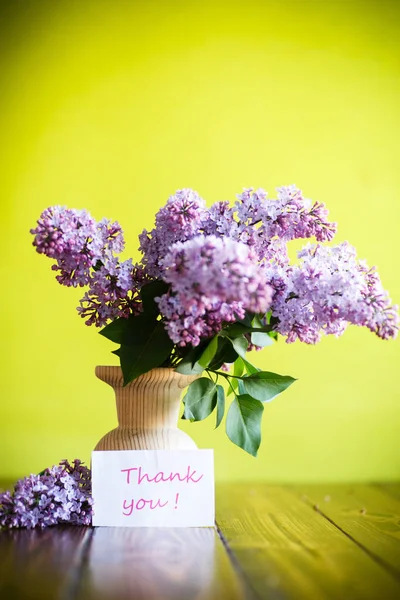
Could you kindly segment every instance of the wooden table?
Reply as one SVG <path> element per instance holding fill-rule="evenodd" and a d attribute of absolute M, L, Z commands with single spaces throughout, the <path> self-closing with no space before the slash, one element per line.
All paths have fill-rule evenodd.
<path fill-rule="evenodd" d="M 0 531 L 0 599 L 5 600 L 23 599 L 36 600 L 60 599 L 65 600 L 169 599 L 174 600 L 208 599 L 229 600 L 266 598 L 271 600 L 332 599 L 354 600 L 359 599 L 383 600 L 400 599 L 400 485 L 308 485 L 286 486 L 228 484 L 217 486 L 217 529 L 153 529 L 54 527 L 43 530 Z"/>

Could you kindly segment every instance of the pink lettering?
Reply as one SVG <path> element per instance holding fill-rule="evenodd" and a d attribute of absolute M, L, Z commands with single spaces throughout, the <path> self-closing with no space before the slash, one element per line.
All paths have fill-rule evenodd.
<path fill-rule="evenodd" d="M 121 472 L 127 472 L 127 479 L 126 481 L 128 485 L 130 482 L 130 472 L 133 471 L 137 471 L 137 468 L 130 468 L 128 469 L 122 469 Z"/>
<path fill-rule="evenodd" d="M 151 483 L 152 479 L 150 479 L 148 474 L 146 473 L 145 472 L 142 477 L 142 473 L 142 467 L 139 467 L 138 472 L 138 484 L 140 485 L 145 478 L 146 478 L 149 483 L 150 481 Z"/>
<path fill-rule="evenodd" d="M 151 499 L 150 504 L 150 510 L 153 510 L 157 508 L 158 507 L 162 508 L 166 506 L 168 503 L 168 501 L 167 501 L 163 504 L 161 504 L 161 500 L 159 498 L 157 502 L 153 507 L 153 502 Z"/>
<path fill-rule="evenodd" d="M 201 475 L 196 479 L 195 480 L 194 476 L 196 472 L 195 469 L 191 474 L 191 468 L 189 465 L 188 468 L 186 479 L 187 483 L 191 482 L 196 483 L 200 481 L 203 477 L 203 475 Z"/>
<path fill-rule="evenodd" d="M 130 512 L 127 513 L 123 512 L 123 515 L 126 516 L 130 516 L 132 513 L 134 506 L 134 501 L 133 498 L 129 506 L 125 505 L 127 504 L 127 501 L 125 499 L 123 503 L 123 509 L 125 510 L 129 510 L 130 508 Z"/>
<path fill-rule="evenodd" d="M 172 482 L 176 479 L 180 482 L 193 483 L 197 483 L 205 476 L 202 474 L 196 477 L 197 471 L 192 469 L 193 468 L 189 465 L 185 474 L 182 474 L 178 472 L 171 472 L 168 474 L 163 472 L 159 472 L 153 477 L 152 477 L 140 467 L 136 468 L 123 469 L 120 471 L 126 473 L 126 483 L 131 484 L 131 472 L 137 471 L 137 483 L 139 486 L 142 482 L 153 483 L 161 483 Z"/>
<path fill-rule="evenodd" d="M 168 505 L 168 501 L 162 503 L 161 498 L 156 501 L 152 500 L 147 500 L 142 498 L 135 502 L 133 498 L 128 505 L 128 500 L 124 500 L 123 505 L 123 509 L 130 512 L 123 512 L 123 516 L 131 516 L 134 509 L 138 510 L 142 510 L 147 507 L 151 510 L 154 510 L 158 508 L 163 508 Z"/>
<path fill-rule="evenodd" d="M 186 475 L 181 478 L 180 474 L 178 473 L 171 473 L 168 479 L 168 480 L 172 482 L 176 478 L 181 482 L 185 481 L 186 479 Z"/>

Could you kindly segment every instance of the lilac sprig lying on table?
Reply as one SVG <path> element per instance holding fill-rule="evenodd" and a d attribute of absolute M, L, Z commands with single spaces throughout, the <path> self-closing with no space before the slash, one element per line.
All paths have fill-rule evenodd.
<path fill-rule="evenodd" d="M 60 461 L 59 465 L 47 469 L 38 475 L 31 475 L 20 480 L 15 484 L 13 492 L 7 491 L 0 494 L 0 527 L 11 528 L 33 528 L 38 527 L 42 528 L 52 525 L 62 524 L 83 525 L 91 525 L 92 515 L 91 478 L 91 471 L 76 458 L 71 465 L 67 460 Z"/>
<path fill-rule="evenodd" d="M 217 408 L 217 426 L 221 421 L 225 408 L 225 391 L 217 382 L 222 376 L 235 396 L 226 418 L 227 435 L 235 443 L 255 456 L 260 443 L 263 404 L 291 386 L 293 378 L 259 370 L 248 361 L 246 352 L 272 344 L 281 335 L 291 344 L 296 340 L 314 345 L 325 335 L 341 336 L 349 324 L 366 327 L 382 339 L 395 339 L 399 328 L 398 310 L 383 287 L 376 269 L 357 259 L 355 249 L 346 242 L 333 246 L 323 245 L 333 239 L 338 226 L 328 220 L 328 211 L 322 203 L 309 201 L 296 186 L 279 187 L 276 199 L 268 199 L 265 190 L 244 189 L 232 206 L 226 201 L 216 202 L 209 208 L 195 191 L 187 189 L 178 190 L 156 214 L 154 229 L 140 233 L 141 262 L 134 264 L 131 259 L 121 261 L 119 255 L 125 246 L 120 224 L 104 219 L 97 223 L 87 211 L 56 207 L 46 208 L 32 232 L 36 249 L 56 262 L 53 266 L 60 284 L 88 287 L 77 310 L 88 325 L 105 326 L 100 333 L 121 346 L 113 352 L 119 356 L 125 384 L 155 367 L 174 368 L 183 374 L 207 374 L 191 384 L 184 399 L 184 418 L 201 421 Z M 289 242 L 299 238 L 316 240 L 298 252 L 299 262 L 291 263 L 288 252 Z M 232 363 L 233 373 L 226 372 L 226 365 Z"/>

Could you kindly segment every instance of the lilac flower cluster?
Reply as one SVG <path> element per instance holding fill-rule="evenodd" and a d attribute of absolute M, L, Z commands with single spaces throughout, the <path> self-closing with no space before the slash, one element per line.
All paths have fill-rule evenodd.
<path fill-rule="evenodd" d="M 304 342 L 314 344 L 320 340 L 323 334 L 341 335 L 350 323 L 367 327 L 384 340 L 395 336 L 397 331 L 397 308 L 392 306 L 387 293 L 383 288 L 375 269 L 369 269 L 365 263 L 357 260 L 355 249 L 346 242 L 334 247 L 309 244 L 298 253 L 301 262 L 289 268 L 281 276 L 281 289 L 275 296 L 272 308 L 272 315 L 279 320 L 276 329 L 280 334 L 287 336 L 287 342 L 292 342 L 298 339 Z"/>
<path fill-rule="evenodd" d="M 104 219 L 97 223 L 86 210 L 69 209 L 61 206 L 54 206 L 45 210 L 39 218 L 36 228 L 30 231 L 35 236 L 33 243 L 38 252 L 56 260 L 53 270 L 59 272 L 56 278 L 62 285 L 71 286 L 83 286 L 88 284 L 91 274 L 91 269 L 100 261 L 114 253 L 119 253 L 123 250 L 124 242 L 122 230 L 118 223 Z"/>
<path fill-rule="evenodd" d="M 267 200 L 267 194 L 262 188 L 255 191 L 251 188 L 246 189 L 240 194 L 233 208 L 229 207 L 229 203 L 221 202 L 214 204 L 210 210 L 204 228 L 207 234 L 226 235 L 233 239 L 241 241 L 254 248 L 257 253 L 260 262 L 271 262 L 285 267 L 289 263 L 286 244 L 293 239 L 314 237 L 319 241 L 327 241 L 332 239 L 336 231 L 336 224 L 328 222 L 328 213 L 326 208 L 323 204 L 316 202 L 312 204 L 310 200 L 304 198 L 301 191 L 294 186 L 278 188 L 278 198 L 274 200 Z"/>
<path fill-rule="evenodd" d="M 56 278 L 60 284 L 74 287 L 88 286 L 88 290 L 81 299 L 78 311 L 81 317 L 86 319 L 86 325 L 102 326 L 119 316 L 128 316 L 139 311 L 138 292 L 145 277 L 142 269 L 128 260 L 121 262 L 116 255 L 121 253 L 124 248 L 123 232 L 119 224 L 106 219 L 96 222 L 87 211 L 71 209 L 55 205 L 45 210 L 40 217 L 35 228 L 30 231 L 35 236 L 33 244 L 39 252 L 56 261 L 52 269 L 58 272 Z"/>
<path fill-rule="evenodd" d="M 321 243 L 331 241 L 336 233 L 336 224 L 329 221 L 326 207 L 322 203 L 309 201 L 295 185 L 278 188 L 277 199 L 268 199 L 264 189 L 245 188 L 232 206 L 226 201 L 215 202 L 209 209 L 195 191 L 188 189 L 178 190 L 156 214 L 154 228 L 150 231 L 144 230 L 139 237 L 142 259 L 140 264 L 133 265 L 131 259 L 121 262 L 117 255 L 123 250 L 123 238 L 120 226 L 105 219 L 97 223 L 87 212 L 55 207 L 45 210 L 32 232 L 37 250 L 56 260 L 57 281 L 65 285 L 87 285 L 88 289 L 81 301 L 78 311 L 88 325 L 101 326 L 117 318 L 138 314 L 142 309 L 140 291 L 144 284 L 160 278 L 170 285 L 170 290 L 158 299 L 158 307 L 170 337 L 178 346 L 195 345 L 218 332 L 224 325 L 243 317 L 246 311 L 262 315 L 271 311 L 275 331 L 286 337 L 288 343 L 298 340 L 315 344 L 323 334 L 340 335 L 349 323 L 365 326 L 384 339 L 396 337 L 399 326 L 397 307 L 393 306 L 379 279 L 378 274 L 356 258 L 354 249 L 347 244 L 327 248 Z M 306 246 L 299 254 L 300 264 L 290 264 L 287 243 L 297 238 L 317 240 L 317 245 Z"/>
<path fill-rule="evenodd" d="M 8 491 L 0 494 L 0 527 L 11 528 L 27 527 L 25 528 L 45 527 L 58 524 L 91 525 L 93 501 L 91 495 L 91 471 L 83 465 L 80 460 L 75 459 L 72 464 L 65 460 L 61 461 L 59 465 L 48 469 L 39 475 L 31 475 L 17 482 L 13 493 Z"/>
<path fill-rule="evenodd" d="M 142 262 L 149 276 L 162 279 L 164 270 L 161 264 L 161 259 L 166 255 L 170 248 L 175 242 L 188 240 L 198 235 L 202 228 L 202 224 L 207 214 L 205 202 L 197 193 L 190 189 L 181 189 L 168 199 L 167 204 L 157 212 L 155 220 L 155 228 L 149 233 L 145 228 L 139 237 L 140 245 L 139 249 L 143 254 Z"/>
<path fill-rule="evenodd" d="M 356 259 L 355 252 L 347 243 L 336 248 L 307 246 L 299 255 L 302 261 L 299 265 L 290 265 L 286 243 L 299 238 L 314 238 L 319 242 L 331 241 L 336 233 L 337 225 L 328 221 L 328 211 L 324 205 L 304 198 L 302 192 L 294 186 L 279 187 L 277 199 L 268 200 L 265 190 L 246 188 L 232 207 L 227 201 L 217 202 L 209 209 L 205 209 L 202 201 L 197 203 L 190 226 L 186 224 L 181 236 L 176 227 L 176 209 L 182 206 L 182 192 L 172 197 L 156 216 L 156 226 L 151 235 L 155 242 L 141 247 L 146 264 L 157 265 L 158 275 L 171 284 L 171 290 L 160 299 L 159 306 L 171 338 L 176 344 L 197 346 L 201 340 L 218 332 L 224 324 L 242 317 L 245 310 L 263 314 L 267 305 L 274 318 L 276 332 L 285 336 L 288 343 L 298 340 L 308 343 L 317 343 L 323 334 L 341 335 L 349 323 L 365 326 L 384 339 L 395 337 L 399 326 L 397 306 L 391 307 L 389 297 L 383 289 L 377 273 Z M 223 267 L 236 259 L 234 242 L 252 251 L 242 255 L 241 270 L 243 287 L 238 287 L 231 271 Z M 162 231 L 171 231 L 170 237 L 164 235 L 166 242 L 162 253 L 158 253 L 159 246 L 158 216 L 162 215 Z M 247 285 L 245 274 L 258 283 L 255 288 Z M 256 305 L 255 298 L 260 298 L 260 306 Z M 227 298 L 227 289 L 233 293 Z M 209 244 L 216 250 L 210 252 Z M 190 193 L 185 189 L 185 198 Z"/>
<path fill-rule="evenodd" d="M 128 318 L 130 314 L 138 314 L 141 309 L 139 294 L 140 288 L 147 280 L 146 273 L 140 265 L 133 265 L 131 259 L 121 262 L 115 257 L 106 260 L 104 264 L 91 274 L 88 284 L 89 288 L 80 301 L 80 305 L 77 309 L 81 317 L 86 319 L 85 324 L 90 325 L 94 324 L 99 327 L 118 317 Z"/>
<path fill-rule="evenodd" d="M 179 345 L 184 346 L 188 344 L 195 346 L 199 344 L 202 337 L 209 337 L 221 330 L 223 324 L 235 321 L 238 318 L 244 318 L 246 310 L 257 313 L 265 313 L 270 307 L 273 290 L 266 282 L 263 272 L 259 267 L 257 255 L 253 249 L 243 243 L 227 238 L 199 235 L 186 242 L 179 242 L 172 245 L 167 255 L 159 262 L 164 271 L 164 280 L 171 284 L 170 291 L 159 298 L 159 307 L 167 322 L 167 330 L 171 339 Z"/>

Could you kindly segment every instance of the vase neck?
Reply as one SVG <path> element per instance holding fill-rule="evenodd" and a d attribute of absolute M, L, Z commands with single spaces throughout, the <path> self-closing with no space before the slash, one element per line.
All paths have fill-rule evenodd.
<path fill-rule="evenodd" d="M 197 376 L 187 376 L 181 375 L 170 369 L 157 368 L 139 377 L 124 388 L 122 374 L 119 367 L 96 367 L 96 375 L 101 379 L 113 387 L 116 396 L 117 412 L 119 427 L 137 430 L 156 429 L 172 429 L 177 427 L 182 390 L 194 380 Z"/>

